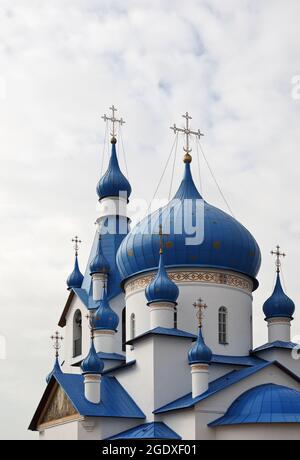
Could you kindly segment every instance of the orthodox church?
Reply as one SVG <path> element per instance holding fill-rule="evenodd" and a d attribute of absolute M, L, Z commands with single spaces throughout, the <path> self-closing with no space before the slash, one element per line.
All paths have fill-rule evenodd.
<path fill-rule="evenodd" d="M 185 128 L 172 127 L 185 135 L 182 180 L 175 195 L 167 205 L 152 213 L 130 230 L 127 208 L 132 188 L 119 166 L 115 125 L 124 121 L 116 118 L 114 105 L 111 117 L 103 116 L 106 122 L 112 124 L 111 153 L 107 171 L 100 179 L 96 189 L 100 205 L 97 220 L 97 229 L 84 276 L 80 271 L 78 259 L 79 237 L 74 237 L 75 257 L 74 269 L 67 280 L 68 296 L 58 324 L 64 335 L 64 356 L 59 356 L 61 334 L 57 332 L 53 337 L 56 354 L 53 368 L 46 380 L 46 387 L 28 429 L 38 431 L 41 440 L 104 440 L 131 439 L 180 440 L 300 439 L 300 364 L 297 354 L 298 346 L 291 342 L 290 328 L 295 310 L 294 302 L 284 292 L 281 281 L 281 252 L 279 246 L 272 252 L 276 257 L 276 280 L 273 292 L 263 306 L 269 341 L 253 350 L 252 294 L 258 287 L 257 275 L 261 264 L 260 248 L 251 233 L 232 216 L 210 204 L 202 198 L 193 180 L 191 151 L 189 141 L 191 136 L 201 137 L 200 131 L 190 131 L 188 113 Z M 202 203 L 203 242 L 189 245 L 185 221 L 195 217 L 197 202 Z"/>

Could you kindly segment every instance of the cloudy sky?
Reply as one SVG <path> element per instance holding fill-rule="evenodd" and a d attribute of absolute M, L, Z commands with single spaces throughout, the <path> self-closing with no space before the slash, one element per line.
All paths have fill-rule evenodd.
<path fill-rule="evenodd" d="M 188 110 L 193 116 L 193 127 L 206 132 L 202 145 L 225 195 L 236 216 L 255 236 L 262 250 L 263 262 L 259 276 L 260 288 L 254 295 L 255 345 L 266 341 L 266 328 L 261 311 L 262 302 L 270 294 L 274 277 L 274 262 L 268 252 L 279 242 L 288 255 L 284 263 L 285 286 L 290 295 L 299 305 L 299 247 L 300 217 L 299 197 L 300 93 L 296 85 L 300 74 L 299 32 L 300 2 L 296 0 L 190 0 L 186 2 L 179 0 L 106 0 L 0 0 L 0 169 L 1 249 L 0 253 L 1 305 L 0 334 L 6 338 L 7 360 L 0 360 L 0 438 L 29 438 L 37 435 L 25 431 L 44 387 L 44 377 L 52 366 L 53 356 L 49 336 L 55 327 L 67 296 L 65 280 L 71 269 L 73 254 L 70 238 L 77 232 L 84 242 L 80 254 L 81 266 L 85 264 L 95 229 L 94 222 L 97 216 L 96 182 L 99 178 L 104 136 L 104 124 L 100 117 L 113 102 L 127 122 L 122 131 L 134 198 L 151 199 L 174 140 L 169 125 L 180 122 L 181 114 Z M 225 204 L 202 161 L 203 194 L 208 201 L 226 210 Z M 167 195 L 171 177 L 170 167 L 158 194 L 163 197 Z M 300 334 L 300 311 L 294 322 L 292 335 Z M 179 181 L 183 165 L 178 161 L 175 172 L 175 184 Z"/>

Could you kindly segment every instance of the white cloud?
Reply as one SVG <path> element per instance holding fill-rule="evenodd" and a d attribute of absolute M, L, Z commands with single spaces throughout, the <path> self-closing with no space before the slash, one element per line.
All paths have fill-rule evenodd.
<path fill-rule="evenodd" d="M 25 429 L 43 387 L 41 376 L 46 375 L 53 363 L 47 337 L 56 326 L 66 295 L 64 282 L 72 265 L 72 249 L 69 239 L 77 232 L 84 241 L 80 259 L 83 266 L 92 240 L 96 210 L 95 186 L 99 177 L 104 129 L 100 117 L 112 103 L 118 106 L 126 121 L 124 133 L 133 196 L 151 198 L 173 141 L 169 126 L 180 121 L 180 114 L 188 110 L 193 114 L 193 124 L 205 132 L 203 143 L 208 158 L 238 218 L 256 236 L 263 253 L 263 264 L 260 276 L 261 288 L 255 295 L 256 344 L 266 339 L 266 329 L 260 307 L 271 291 L 274 266 L 268 251 L 279 241 L 288 254 L 284 267 L 288 293 L 297 301 L 299 246 L 299 169 L 298 149 L 300 134 L 298 126 L 300 102 L 291 97 L 291 78 L 300 73 L 297 18 L 300 12 L 300 2 L 229 0 L 225 2 L 193 0 L 187 2 L 151 1 L 36 1 L 2 0 L 0 22 L 0 77 L 5 79 L 5 98 L 0 97 L 1 192 L 0 207 L 2 216 L 1 285 L 2 313 L 0 333 L 7 338 L 7 361 L 0 361 L 3 378 L 0 383 L 2 437 L 30 437 Z M 203 163 L 204 196 L 207 200 L 225 208 Z M 161 196 L 167 195 L 171 171 L 160 191 Z M 175 175 L 175 185 L 179 180 L 183 168 L 178 164 Z M 298 315 L 292 332 L 299 335 L 300 321 Z M 141 185 L 140 170 L 152 171 L 144 177 Z"/>

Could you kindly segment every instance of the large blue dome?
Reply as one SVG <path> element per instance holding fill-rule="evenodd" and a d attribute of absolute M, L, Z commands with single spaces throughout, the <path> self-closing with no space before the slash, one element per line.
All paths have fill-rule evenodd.
<path fill-rule="evenodd" d="M 291 388 L 271 383 L 267 383 L 253 388 L 240 395 L 232 404 L 227 411 L 225 415 L 210 424 L 209 426 L 231 425 L 240 424 L 263 423 L 300 423 L 300 392 Z"/>
<path fill-rule="evenodd" d="M 259 246 L 249 231 L 233 217 L 204 201 L 204 241 L 197 245 L 187 245 L 186 240 L 190 235 L 184 231 L 179 234 L 173 230 L 181 226 L 184 230 L 185 213 L 183 207 L 184 200 L 189 200 L 190 204 L 189 216 L 195 216 L 196 200 L 203 200 L 193 181 L 189 163 L 186 163 L 183 180 L 176 194 L 167 206 L 158 210 L 143 220 L 126 236 L 121 244 L 117 254 L 117 264 L 123 281 L 138 273 L 156 269 L 159 261 L 159 239 L 157 235 L 159 224 L 169 231 L 164 251 L 165 266 L 170 267 L 191 267 L 214 268 L 229 270 L 247 275 L 254 280 L 254 289 L 258 285 L 256 278 L 261 262 L 261 256 Z M 149 232 L 150 220 L 152 230 Z"/>

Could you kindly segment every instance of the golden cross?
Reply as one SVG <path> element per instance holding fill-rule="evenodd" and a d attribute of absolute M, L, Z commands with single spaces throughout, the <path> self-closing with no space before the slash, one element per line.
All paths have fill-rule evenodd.
<path fill-rule="evenodd" d="M 196 314 L 196 315 L 198 319 L 198 325 L 201 329 L 202 325 L 202 322 L 204 314 L 204 310 L 208 307 L 207 306 L 200 297 L 193 305 L 197 311 Z"/>
<path fill-rule="evenodd" d="M 76 257 L 78 255 L 79 245 L 79 244 L 83 242 L 78 238 L 80 237 L 76 236 L 71 240 L 74 244 L 75 253 Z"/>
<path fill-rule="evenodd" d="M 278 274 L 280 271 L 281 263 L 280 258 L 282 257 L 286 257 L 286 254 L 282 252 L 280 252 L 280 247 L 278 244 L 276 247 L 276 251 L 271 250 L 271 255 L 275 255 L 276 257 L 275 266 L 276 264 L 276 270 Z"/>
<path fill-rule="evenodd" d="M 163 237 L 165 236 L 169 236 L 169 234 L 165 233 L 163 233 L 163 227 L 160 223 L 159 228 L 159 232 L 155 234 L 158 235 L 160 239 L 160 248 L 159 253 L 162 254 L 163 254 Z"/>
<path fill-rule="evenodd" d="M 112 115 L 109 117 L 105 114 L 101 117 L 105 122 L 107 121 L 111 121 L 112 123 L 112 130 L 111 135 L 113 140 L 114 139 L 115 141 L 116 135 L 115 128 L 115 124 L 118 123 L 122 126 L 125 122 L 121 116 L 120 120 L 115 117 L 115 113 L 117 110 L 113 104 L 112 106 L 108 108 L 112 111 Z"/>
<path fill-rule="evenodd" d="M 51 337 L 50 337 L 53 342 L 53 346 L 55 350 L 55 356 L 57 357 L 59 356 L 59 352 L 58 352 L 61 346 L 61 342 L 63 339 L 63 338 L 59 333 L 57 330 Z"/>
<path fill-rule="evenodd" d="M 187 111 L 182 117 L 185 118 L 186 122 L 186 126 L 183 128 L 178 128 L 175 123 L 172 127 L 170 127 L 174 132 L 176 135 L 176 132 L 180 132 L 184 133 L 185 137 L 185 142 L 184 151 L 189 155 L 192 150 L 190 147 L 190 136 L 193 135 L 200 139 L 200 138 L 205 135 L 199 131 L 201 130 L 199 128 L 198 131 L 192 131 L 189 126 L 189 122 L 192 118 L 189 114 Z"/>

